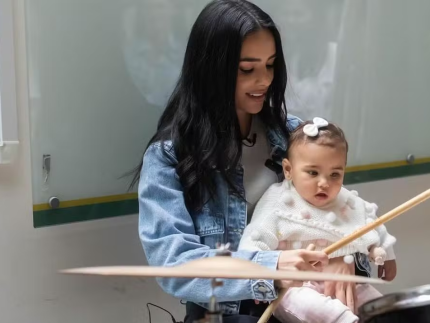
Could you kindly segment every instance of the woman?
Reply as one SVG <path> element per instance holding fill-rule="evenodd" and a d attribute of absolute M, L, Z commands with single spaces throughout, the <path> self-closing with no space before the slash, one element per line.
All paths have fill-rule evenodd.
<path fill-rule="evenodd" d="M 277 181 L 278 166 L 285 151 L 289 134 L 300 122 L 297 118 L 287 115 L 284 99 L 287 77 L 280 36 L 271 18 L 253 3 L 237 0 L 218 0 L 208 4 L 198 17 L 191 31 L 179 80 L 158 125 L 157 132 L 150 141 L 140 167 L 139 196 L 139 233 L 149 265 L 158 266 L 178 265 L 196 259 L 214 256 L 217 243 L 230 243 L 233 257 L 249 260 L 272 269 L 294 266 L 300 270 L 315 270 L 309 262 L 320 261 L 327 265 L 327 256 L 321 252 L 301 250 L 256 252 L 236 252 L 241 235 L 256 202 L 269 185 Z M 259 315 L 254 301 L 272 301 L 278 296 L 275 287 L 288 286 L 288 282 L 275 282 L 268 280 L 226 280 L 223 286 L 217 288 L 216 295 L 224 314 Z M 186 323 L 201 318 L 211 295 L 210 281 L 206 279 L 158 279 L 159 284 L 169 294 L 188 301 Z M 330 271 L 352 273 L 341 261 L 328 267 Z M 345 294 L 345 286 L 329 285 L 340 294 Z M 138 172 L 133 183 L 139 180 Z"/>

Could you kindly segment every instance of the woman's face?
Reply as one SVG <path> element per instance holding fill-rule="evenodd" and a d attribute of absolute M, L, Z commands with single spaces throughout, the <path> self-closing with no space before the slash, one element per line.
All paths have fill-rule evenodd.
<path fill-rule="evenodd" d="M 256 114 L 261 111 L 266 95 L 267 91 L 273 80 L 274 74 L 273 66 L 276 56 L 276 48 L 274 38 L 272 34 L 269 30 L 264 29 L 247 36 L 244 40 L 242 45 L 236 86 L 235 99 L 236 110 L 238 115 Z"/>

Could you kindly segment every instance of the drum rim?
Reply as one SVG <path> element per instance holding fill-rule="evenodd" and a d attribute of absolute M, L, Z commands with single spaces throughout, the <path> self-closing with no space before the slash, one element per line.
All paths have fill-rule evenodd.
<path fill-rule="evenodd" d="M 403 291 L 397 292 L 389 293 L 378 298 L 364 303 L 359 309 L 359 315 L 360 319 L 365 320 L 375 317 L 375 316 L 395 311 L 396 310 L 405 309 L 430 305 L 430 284 L 424 285 L 402 290 Z M 428 297 L 421 297 L 426 296 Z"/>

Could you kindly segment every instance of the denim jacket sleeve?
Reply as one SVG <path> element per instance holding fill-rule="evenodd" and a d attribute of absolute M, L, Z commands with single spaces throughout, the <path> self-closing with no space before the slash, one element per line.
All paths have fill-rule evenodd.
<path fill-rule="evenodd" d="M 160 143 L 155 143 L 148 148 L 144 156 L 138 192 L 139 206 L 139 234 L 149 265 L 154 266 L 176 266 L 192 260 L 216 255 L 214 250 L 201 243 L 200 238 L 196 233 L 193 220 L 184 203 L 183 192 L 175 168 L 177 161 L 170 143 L 165 143 L 163 148 Z M 272 281 L 250 280 L 232 280 L 228 279 L 224 281 L 224 286 L 218 288 L 216 293 L 218 301 L 222 302 L 235 301 L 246 299 L 273 300 L 278 297 Z M 201 303 L 208 302 L 211 295 L 211 284 L 209 279 L 188 279 L 165 278 L 156 280 L 165 292 L 175 297 L 194 302 Z M 280 251 L 241 251 L 232 253 L 232 257 L 249 260 L 272 269 L 276 269 Z"/>
<path fill-rule="evenodd" d="M 303 120 L 296 116 L 289 114 L 287 116 L 287 127 L 289 131 L 294 131 L 302 122 L 303 124 Z"/>

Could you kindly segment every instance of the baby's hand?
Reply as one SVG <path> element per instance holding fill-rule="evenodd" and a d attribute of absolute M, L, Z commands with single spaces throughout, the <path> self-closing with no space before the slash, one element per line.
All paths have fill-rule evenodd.
<path fill-rule="evenodd" d="M 384 249 L 380 247 L 372 247 L 369 253 L 369 259 L 374 262 L 375 262 L 376 265 L 380 266 L 384 265 L 384 264 L 386 257 L 386 253 Z"/>

